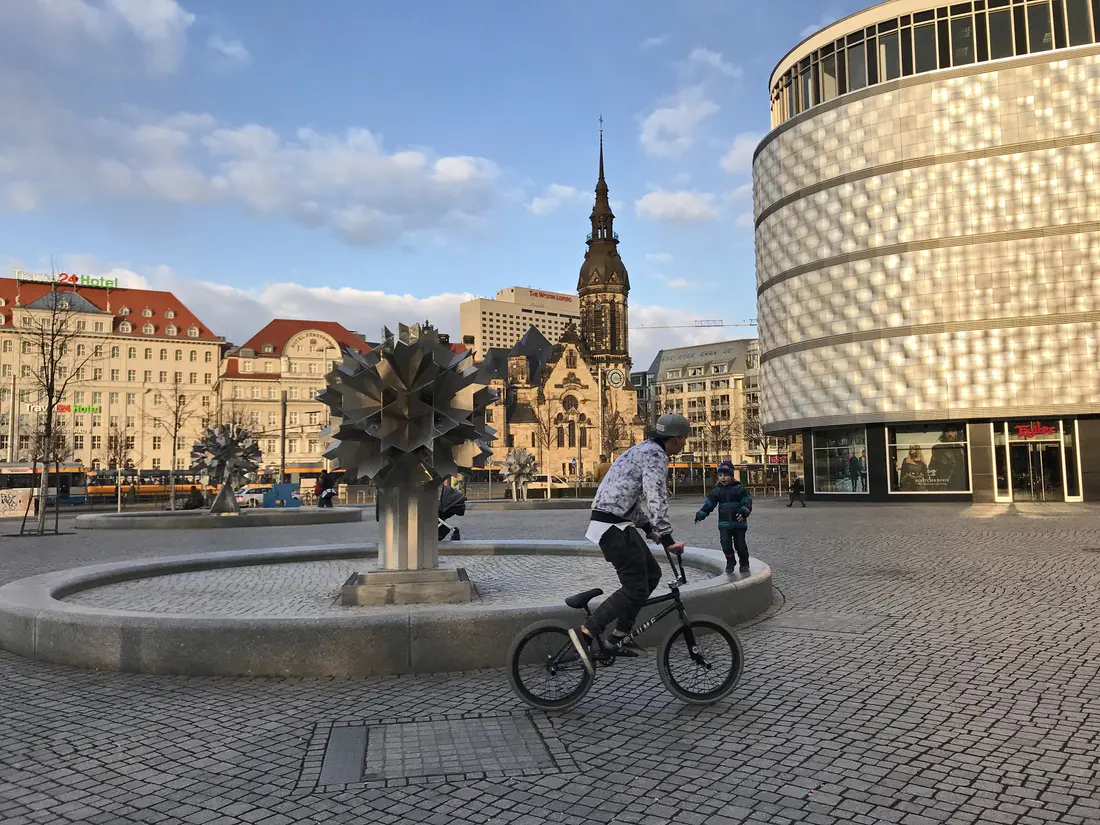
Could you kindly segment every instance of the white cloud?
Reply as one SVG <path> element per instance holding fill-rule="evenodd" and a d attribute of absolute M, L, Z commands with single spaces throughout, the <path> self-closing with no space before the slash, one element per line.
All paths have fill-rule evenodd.
<path fill-rule="evenodd" d="M 683 278 L 673 278 L 667 280 L 666 284 L 669 289 L 679 290 L 685 289 L 689 286 L 687 280 Z"/>
<path fill-rule="evenodd" d="M 753 185 L 751 182 L 747 182 L 738 186 L 727 193 L 726 198 L 730 200 L 740 200 L 746 198 L 751 198 L 753 195 Z"/>
<path fill-rule="evenodd" d="M 719 111 L 718 105 L 703 96 L 700 88 L 692 88 L 684 91 L 674 99 L 657 108 L 644 118 L 639 138 L 644 150 L 648 155 L 658 157 L 673 157 L 681 155 L 693 145 L 695 132 L 701 123 Z"/>
<path fill-rule="evenodd" d="M 745 212 L 738 215 L 736 221 L 736 225 L 741 228 L 754 228 L 755 222 L 753 212 Z"/>
<path fill-rule="evenodd" d="M 753 155 L 758 144 L 763 139 L 763 135 L 758 133 L 741 133 L 735 137 L 731 146 L 720 162 L 721 167 L 727 172 L 733 174 L 752 172 Z"/>
<path fill-rule="evenodd" d="M 551 213 L 568 204 L 581 204 L 587 202 L 592 196 L 588 193 L 571 186 L 556 184 L 550 184 L 542 195 L 536 196 L 526 207 L 537 216 Z"/>
<path fill-rule="evenodd" d="M 833 12 L 826 12 L 817 22 L 807 25 L 800 33 L 800 38 L 805 39 L 816 33 L 827 26 L 835 22 L 839 17 L 837 13 Z"/>
<path fill-rule="evenodd" d="M 250 53 L 240 40 L 229 40 L 215 34 L 207 40 L 207 46 L 212 51 L 227 59 L 243 65 L 249 64 L 251 57 Z"/>
<path fill-rule="evenodd" d="M 121 200 L 194 204 L 222 202 L 295 221 L 308 227 L 327 227 L 348 243 L 362 245 L 385 244 L 420 232 L 468 233 L 481 227 L 498 194 L 496 166 L 488 159 L 463 155 L 439 156 L 426 149 L 387 149 L 381 137 L 362 127 L 331 135 L 304 128 L 286 136 L 263 124 L 223 125 L 209 114 L 181 113 L 165 116 L 130 109 L 117 119 L 86 119 L 54 103 L 32 81 L 0 72 L 0 209 L 28 211 L 62 201 L 91 200 L 104 209 Z"/>
<path fill-rule="evenodd" d="M 666 191 L 658 190 L 647 194 L 635 202 L 635 210 L 640 217 L 665 221 L 701 221 L 714 219 L 717 215 L 712 194 L 689 191 Z"/>
<path fill-rule="evenodd" d="M 690 76 L 700 72 L 715 72 L 730 78 L 739 78 L 743 76 L 743 69 L 725 60 L 722 54 L 702 47 L 695 47 L 681 65 L 681 71 L 686 75 Z"/>
<path fill-rule="evenodd" d="M 645 259 L 659 263 L 668 263 L 672 261 L 673 257 L 670 253 L 664 252 L 659 252 L 655 253 L 648 253 Z"/>
<path fill-rule="evenodd" d="M 668 35 L 662 35 L 660 36 L 656 36 L 650 37 L 641 42 L 640 48 L 647 49 L 658 47 L 665 44 L 668 40 Z"/>

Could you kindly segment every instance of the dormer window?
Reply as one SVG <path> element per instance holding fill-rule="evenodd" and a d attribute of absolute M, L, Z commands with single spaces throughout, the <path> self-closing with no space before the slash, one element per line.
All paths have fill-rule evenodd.
<path fill-rule="evenodd" d="M 146 318 L 151 318 L 154 314 L 152 310 L 146 307 L 142 312 L 142 316 Z"/>
<path fill-rule="evenodd" d="M 127 321 L 122 321 L 119 326 L 119 331 L 122 333 L 129 333 L 132 331 L 132 327 L 131 323 Z"/>
<path fill-rule="evenodd" d="M 274 346 L 270 344 L 266 344 L 262 346 L 262 353 L 274 353 Z"/>
<path fill-rule="evenodd" d="M 121 317 L 125 317 L 129 315 L 131 311 L 129 307 L 123 306 L 118 311 L 118 315 Z"/>
<path fill-rule="evenodd" d="M 155 331 L 154 325 L 150 323 L 146 323 L 143 327 L 143 333 L 147 335 L 152 335 Z"/>
<path fill-rule="evenodd" d="M 173 319 L 175 316 L 175 311 L 169 309 L 164 312 L 164 317 L 167 319 Z"/>
<path fill-rule="evenodd" d="M 253 370 L 253 365 L 251 360 L 243 359 L 239 359 L 240 369 L 241 373 L 251 373 Z"/>
<path fill-rule="evenodd" d="M 176 326 L 170 323 L 165 329 L 165 334 L 169 336 L 176 336 L 178 331 Z"/>
<path fill-rule="evenodd" d="M 199 328 L 193 325 L 188 328 L 187 333 L 188 337 L 196 338 L 199 337 Z"/>

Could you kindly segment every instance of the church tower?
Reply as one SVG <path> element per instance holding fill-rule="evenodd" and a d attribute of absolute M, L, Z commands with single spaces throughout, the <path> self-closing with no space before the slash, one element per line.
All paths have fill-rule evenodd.
<path fill-rule="evenodd" d="M 590 217 L 591 231 L 587 239 L 587 250 L 580 271 L 577 290 L 579 295 L 581 323 L 580 334 L 592 359 L 601 367 L 621 367 L 628 375 L 630 370 L 628 347 L 628 303 L 629 283 L 627 270 L 620 257 L 617 248 L 619 240 L 614 230 L 614 217 L 608 198 L 608 187 L 605 179 L 601 120 L 599 170 L 595 203 Z"/>

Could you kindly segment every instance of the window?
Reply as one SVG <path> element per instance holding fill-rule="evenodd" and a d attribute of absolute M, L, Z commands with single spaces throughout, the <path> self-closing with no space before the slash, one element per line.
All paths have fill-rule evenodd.
<path fill-rule="evenodd" d="M 152 335 L 155 331 L 154 325 L 150 323 L 143 324 L 143 334 Z"/>
<path fill-rule="evenodd" d="M 84 450 L 84 437 L 81 433 L 73 436 L 73 444 L 74 450 Z"/>
<path fill-rule="evenodd" d="M 853 91 L 866 87 L 868 83 L 865 46 L 861 43 L 847 50 L 849 75 L 849 89 Z"/>
<path fill-rule="evenodd" d="M 210 396 L 204 394 L 201 398 L 201 407 L 210 407 L 211 402 L 210 400 Z"/>
<path fill-rule="evenodd" d="M 678 370 L 671 370 L 667 371 L 665 375 L 666 379 L 677 379 L 682 377 L 682 370 L 676 369 Z"/>
<path fill-rule="evenodd" d="M 162 446 L 162 437 L 158 435 L 152 437 L 152 449 L 155 451 L 159 451 Z"/>
<path fill-rule="evenodd" d="M 103 378 L 103 368 L 93 368 L 93 380 L 97 381 L 101 381 Z"/>
<path fill-rule="evenodd" d="M 866 493 L 867 468 L 866 459 L 866 430 L 862 426 L 814 431 L 813 436 L 814 488 L 817 493 Z"/>
<path fill-rule="evenodd" d="M 242 399 L 242 387 L 234 387 L 232 390 L 232 399 Z"/>
<path fill-rule="evenodd" d="M 158 375 L 159 381 L 161 383 L 166 383 L 168 380 L 168 375 L 167 371 L 160 371 Z"/>
<path fill-rule="evenodd" d="M 183 354 L 182 350 L 178 349 L 174 351 L 174 360 L 178 362 L 183 360 Z"/>
<path fill-rule="evenodd" d="M 271 359 L 266 359 L 264 366 L 264 371 L 268 373 L 272 373 L 276 371 L 276 363 Z"/>
<path fill-rule="evenodd" d="M 1053 49 L 1051 17 L 1050 12 L 1050 5 L 1045 2 L 1028 6 L 1027 24 L 1029 49 L 1031 53 Z"/>
<path fill-rule="evenodd" d="M 159 354 L 159 360 L 168 360 L 168 350 L 165 348 L 161 348 Z"/>
<path fill-rule="evenodd" d="M 556 430 L 556 446 L 559 448 L 564 448 L 565 444 L 565 432 L 564 427 L 559 425 Z"/>
<path fill-rule="evenodd" d="M 118 314 L 120 317 L 124 317 L 130 314 L 131 310 L 128 307 L 124 306 L 119 309 Z"/>
<path fill-rule="evenodd" d="M 212 352 L 208 350 L 204 354 L 204 363 L 212 363 Z"/>
<path fill-rule="evenodd" d="M 168 324 L 165 329 L 165 334 L 169 336 L 176 336 L 178 331 L 177 327 L 173 324 Z"/>
<path fill-rule="evenodd" d="M 92 450 L 95 451 L 101 449 L 102 445 L 102 436 L 92 435 L 90 438 L 90 445 Z M 99 461 L 97 460 L 93 462 L 93 467 L 96 467 Z"/>
<path fill-rule="evenodd" d="M 288 412 L 288 425 L 293 426 L 297 426 L 299 423 L 299 412 Z"/>
<path fill-rule="evenodd" d="M 253 365 L 251 361 L 246 359 L 239 359 L 240 369 L 241 373 L 251 373 L 253 370 Z"/>
<path fill-rule="evenodd" d="M 277 422 L 277 413 L 273 412 L 269 412 L 267 416 L 267 425 L 275 425 Z"/>
<path fill-rule="evenodd" d="M 177 450 L 185 449 L 186 445 L 186 439 L 182 436 L 178 436 L 176 439 L 176 446 Z"/>
<path fill-rule="evenodd" d="M 966 424 L 962 422 L 950 422 L 936 425 L 926 424 L 889 428 L 889 480 L 891 493 L 939 493 L 968 492 L 970 488 Z"/>
<path fill-rule="evenodd" d="M 261 390 L 257 387 L 253 387 L 251 390 L 251 396 L 253 400 L 259 400 L 261 397 Z"/>
<path fill-rule="evenodd" d="M 575 351 L 571 349 L 566 354 L 566 369 L 577 369 L 577 356 Z"/>
<path fill-rule="evenodd" d="M 76 354 L 78 357 L 82 357 L 86 355 L 87 351 L 86 345 L 82 344 L 77 344 L 76 349 Z"/>
<path fill-rule="evenodd" d="M 900 77 L 901 73 L 899 42 L 899 37 L 897 32 L 879 36 L 878 42 L 879 62 L 879 82 L 889 81 Z"/>
<path fill-rule="evenodd" d="M 103 395 L 101 391 L 96 391 L 92 392 L 91 401 L 92 405 L 98 405 L 102 403 Z"/>
<path fill-rule="evenodd" d="M 110 381 L 116 381 L 120 380 L 120 369 L 111 369 L 110 374 Z"/>
<path fill-rule="evenodd" d="M 126 402 L 127 406 L 131 406 L 136 404 L 136 393 L 128 392 L 130 393 L 126 393 Z"/>
<path fill-rule="evenodd" d="M 268 391 L 268 400 L 278 400 L 278 393 L 275 387 L 270 387 Z"/>
<path fill-rule="evenodd" d="M 821 76 L 822 98 L 823 102 L 834 99 L 839 93 L 839 89 L 836 56 L 830 55 L 822 60 L 820 72 Z"/>
<path fill-rule="evenodd" d="M 158 456 L 151 459 L 151 469 L 157 470 L 161 468 L 161 460 Z"/>
<path fill-rule="evenodd" d="M 188 337 L 196 338 L 199 337 L 199 328 L 193 325 L 188 328 L 187 333 Z"/>
<path fill-rule="evenodd" d="M 85 423 L 85 417 L 82 415 L 74 415 L 74 427 L 80 428 L 84 427 Z"/>
<path fill-rule="evenodd" d="M 571 395 L 569 396 L 565 396 L 562 400 L 562 406 L 563 410 L 568 411 L 576 410 L 578 407 L 578 399 Z"/>
<path fill-rule="evenodd" d="M 167 319 L 172 319 L 175 317 L 175 313 L 173 309 L 169 309 L 164 312 L 164 317 Z"/>
<path fill-rule="evenodd" d="M 198 384 L 197 377 L 197 373 L 191 372 L 193 373 L 189 373 L 188 380 L 188 384 Z"/>
<path fill-rule="evenodd" d="M 95 332 L 104 332 L 104 322 L 100 321 L 96 321 L 93 326 Z"/>
<path fill-rule="evenodd" d="M 1009 57 L 1013 56 L 1013 30 L 1011 13 L 1008 9 L 1001 11 L 990 11 L 988 17 L 990 44 L 990 56 L 994 59 Z"/>
<path fill-rule="evenodd" d="M 267 344 L 262 346 L 262 353 L 273 353 L 274 349 L 273 345 Z"/>
<path fill-rule="evenodd" d="M 1069 34 L 1069 45 L 1074 46 L 1086 44 L 1093 42 L 1088 5 L 1089 0 L 1065 0 Z"/>
<path fill-rule="evenodd" d="M 91 426 L 94 428 L 101 428 L 103 424 L 102 414 L 93 414 L 91 417 Z"/>
<path fill-rule="evenodd" d="M 120 357 L 120 347 L 116 346 L 112 346 L 110 353 L 112 358 L 116 358 Z"/>
<path fill-rule="evenodd" d="M 212 383 L 212 374 L 210 373 L 204 373 L 204 383 L 208 384 Z"/>
<path fill-rule="evenodd" d="M 103 353 L 102 346 L 100 345 L 95 345 L 93 352 L 94 357 L 98 358 L 102 357 Z"/>
<path fill-rule="evenodd" d="M 975 62 L 973 18 L 968 16 L 951 19 L 952 66 L 956 66 L 970 64 Z"/>
<path fill-rule="evenodd" d="M 8 353 L 13 352 L 13 342 L 10 340 L 3 340 L 3 352 Z"/>
<path fill-rule="evenodd" d="M 74 394 L 74 404 L 83 404 L 85 400 L 85 394 L 83 391 L 79 391 Z"/>
<path fill-rule="evenodd" d="M 137 371 L 132 369 L 127 371 L 127 382 L 135 382 L 137 379 Z"/>
<path fill-rule="evenodd" d="M 117 415 L 109 416 L 109 425 L 113 428 L 117 428 L 119 424 L 119 418 Z"/>
<path fill-rule="evenodd" d="M 120 397 L 118 392 L 110 392 L 108 396 L 109 400 L 109 404 L 113 405 L 117 405 Z"/>
<path fill-rule="evenodd" d="M 131 451 L 135 449 L 136 437 L 132 435 L 125 435 L 125 450 Z"/>
<path fill-rule="evenodd" d="M 287 443 L 288 445 L 288 453 L 298 453 L 298 439 L 289 439 Z"/>
<path fill-rule="evenodd" d="M 299 387 L 291 387 L 289 390 L 288 397 L 293 400 L 297 400 L 299 397 Z"/>
<path fill-rule="evenodd" d="M 319 419 L 320 413 L 316 412 L 309 412 L 307 415 L 307 420 L 309 425 L 313 426 L 317 426 L 319 423 Z M 487 413 L 491 413 L 491 410 L 486 410 Z"/>
<path fill-rule="evenodd" d="M 153 379 L 153 372 L 150 370 L 144 370 L 143 373 L 143 382 L 151 382 Z"/>
<path fill-rule="evenodd" d="M 145 308 L 142 312 L 143 317 L 149 318 L 153 316 L 153 312 L 150 308 Z"/>
<path fill-rule="evenodd" d="M 183 382 L 183 372 L 173 372 L 173 381 L 178 384 Z"/>
<path fill-rule="evenodd" d="M 277 441 L 274 439 L 267 439 L 265 443 L 265 453 L 270 454 L 275 454 L 277 447 Z"/>
<path fill-rule="evenodd" d="M 137 351 L 137 347 L 129 347 L 127 351 L 127 357 L 132 359 L 136 357 Z"/>

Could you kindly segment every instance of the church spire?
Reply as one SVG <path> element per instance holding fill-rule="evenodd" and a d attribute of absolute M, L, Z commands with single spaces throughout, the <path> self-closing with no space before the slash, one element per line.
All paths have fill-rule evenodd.
<path fill-rule="evenodd" d="M 617 244 L 618 240 L 613 230 L 614 215 L 610 206 L 608 194 L 609 190 L 605 179 L 604 166 L 603 137 L 603 119 L 601 114 L 600 121 L 599 154 L 599 175 L 595 191 L 596 197 L 593 209 L 590 218 L 592 226 L 592 232 L 588 239 L 588 245 L 600 241 L 605 241 Z"/>

